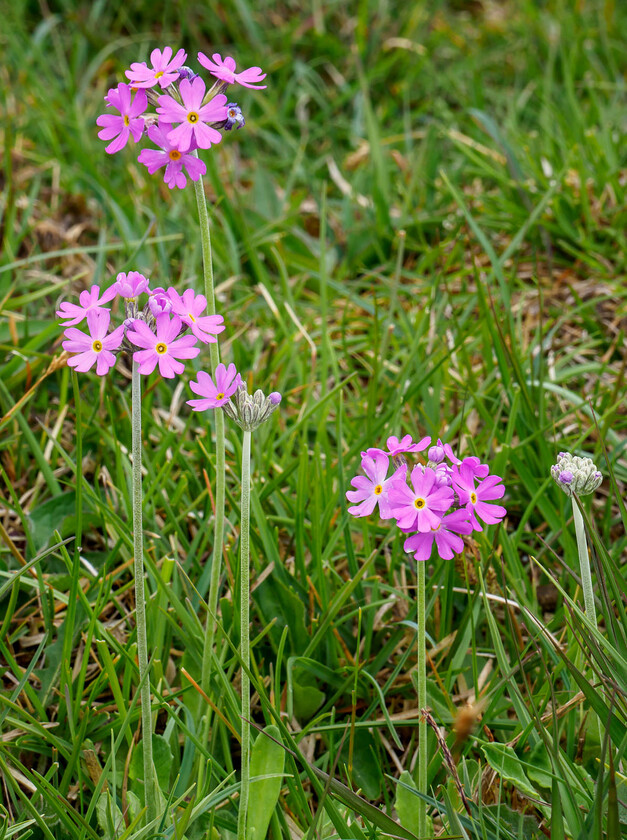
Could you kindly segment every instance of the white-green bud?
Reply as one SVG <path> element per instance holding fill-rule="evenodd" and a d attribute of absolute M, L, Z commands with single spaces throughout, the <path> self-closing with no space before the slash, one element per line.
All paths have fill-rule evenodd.
<path fill-rule="evenodd" d="M 574 456 L 566 452 L 560 452 L 557 459 L 557 463 L 551 467 L 551 475 L 560 488 L 567 494 L 580 496 L 589 494 L 595 491 L 602 482 L 603 478 L 602 474 L 590 458 Z"/>
<path fill-rule="evenodd" d="M 222 406 L 224 412 L 245 431 L 253 431 L 266 421 L 281 402 L 281 395 L 277 392 L 272 392 L 266 397 L 259 388 L 253 395 L 248 395 L 246 384 L 242 382 L 226 404 Z"/>

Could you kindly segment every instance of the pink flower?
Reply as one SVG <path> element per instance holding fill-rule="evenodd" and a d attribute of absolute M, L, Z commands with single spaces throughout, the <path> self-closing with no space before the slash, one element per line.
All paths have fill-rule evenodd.
<path fill-rule="evenodd" d="M 128 300 L 136 298 L 141 294 L 149 291 L 149 280 L 143 275 L 135 270 L 127 273 L 121 272 L 117 275 L 114 287 L 118 293 L 124 298 Z"/>
<path fill-rule="evenodd" d="M 138 156 L 138 161 L 146 166 L 150 174 L 154 174 L 157 170 L 166 165 L 164 181 L 171 190 L 175 187 L 182 189 L 187 185 L 187 180 L 183 171 L 184 167 L 192 181 L 197 181 L 206 171 L 205 163 L 192 154 L 180 152 L 168 139 L 168 133 L 172 133 L 172 124 L 162 122 L 158 125 L 152 125 L 147 128 L 146 132 L 148 136 L 162 150 L 152 149 L 143 149 Z"/>
<path fill-rule="evenodd" d="M 98 311 L 110 311 L 103 308 L 103 304 L 109 302 L 116 296 L 117 292 L 114 285 L 104 291 L 99 298 L 99 285 L 94 285 L 88 290 L 82 291 L 79 296 L 80 305 L 67 302 L 62 302 L 59 309 L 55 314 L 60 318 L 65 318 L 70 319 L 62 322 L 62 326 L 72 326 L 81 322 L 89 312 Z"/>
<path fill-rule="evenodd" d="M 462 462 L 456 462 L 458 463 L 465 464 L 469 466 L 475 478 L 480 479 L 486 478 L 489 473 L 489 465 L 481 463 L 479 457 L 475 456 L 470 456 L 465 458 L 464 458 Z"/>
<path fill-rule="evenodd" d="M 405 474 L 406 467 L 400 467 L 390 478 L 386 478 L 389 464 L 389 458 L 385 453 L 375 450 L 370 450 L 362 455 L 361 466 L 367 476 L 355 476 L 351 481 L 352 486 L 357 489 L 345 492 L 349 502 L 357 503 L 347 509 L 350 514 L 361 517 L 370 515 L 378 504 L 380 517 L 384 519 L 393 518 L 388 496 L 390 487 L 400 474 Z"/>
<path fill-rule="evenodd" d="M 210 408 L 216 408 L 224 405 L 235 392 L 241 383 L 241 376 L 237 373 L 235 365 L 230 363 L 228 369 L 220 362 L 215 369 L 215 385 L 209 374 L 203 371 L 198 372 L 198 382 L 190 381 L 191 390 L 203 398 L 186 401 L 194 411 L 203 411 Z"/>
<path fill-rule="evenodd" d="M 121 83 L 117 87 L 109 90 L 105 100 L 108 104 L 120 112 L 119 116 L 109 113 L 101 115 L 97 118 L 96 124 L 103 127 L 97 136 L 103 140 L 114 140 L 104 149 L 107 153 L 112 154 L 122 150 L 132 135 L 134 141 L 138 142 L 142 135 L 144 127 L 144 121 L 142 115 L 147 106 L 147 96 L 142 90 L 136 92 L 133 102 L 131 104 L 131 89 L 129 85 Z"/>
<path fill-rule="evenodd" d="M 505 491 L 501 477 L 491 475 L 486 478 L 475 488 L 474 483 L 475 479 L 473 465 L 464 462 L 458 468 L 454 468 L 451 475 L 454 486 L 459 496 L 460 504 L 464 506 L 470 517 L 470 521 L 474 530 L 481 531 L 483 530 L 477 519 L 477 515 L 485 524 L 494 524 L 500 521 L 507 513 L 506 509 L 499 505 L 488 503 L 492 500 L 502 498 Z"/>
<path fill-rule="evenodd" d="M 394 455 L 410 452 L 418 452 L 422 451 L 428 447 L 431 441 L 431 437 L 425 437 L 418 442 L 414 444 L 411 435 L 407 434 L 401 440 L 395 436 L 391 436 L 387 439 L 386 444 L 388 448 L 388 454 L 393 457 Z"/>
<path fill-rule="evenodd" d="M 150 88 L 158 83 L 161 88 L 165 88 L 173 82 L 177 81 L 179 77 L 179 69 L 185 62 L 187 55 L 183 49 L 179 50 L 173 59 L 171 46 L 166 46 L 163 51 L 155 49 L 151 52 L 150 59 L 153 68 L 148 68 L 145 62 L 136 62 L 131 64 L 131 69 L 124 72 L 134 88 Z"/>
<path fill-rule="evenodd" d="M 405 482 L 399 481 L 390 489 L 389 498 L 393 516 L 397 519 L 398 526 L 405 531 L 415 530 L 425 533 L 438 526 L 444 512 L 450 507 L 454 500 L 453 490 L 446 486 L 439 486 L 436 482 L 436 475 L 434 470 L 419 465 L 413 468 L 410 478 L 413 490 L 409 488 Z"/>
<path fill-rule="evenodd" d="M 458 534 L 470 534 L 473 529 L 466 510 L 456 510 L 443 516 L 439 524 L 428 532 L 414 534 L 405 541 L 403 549 L 407 552 L 415 552 L 414 556 L 417 561 L 426 561 L 430 559 L 434 541 L 439 556 L 443 559 L 452 559 L 454 553 L 460 553 L 463 549 L 463 541 Z"/>
<path fill-rule="evenodd" d="M 181 296 L 171 287 L 167 292 L 172 304 L 172 311 L 182 319 L 183 323 L 187 324 L 198 339 L 204 343 L 214 343 L 218 340 L 214 337 L 224 330 L 223 315 L 213 315 L 203 316 L 207 303 L 205 296 L 201 294 L 196 295 L 192 289 L 187 289 Z"/>
<path fill-rule="evenodd" d="M 148 302 L 149 307 L 154 317 L 162 313 L 170 313 L 172 310 L 172 303 L 167 293 L 163 287 L 156 287 L 150 292 L 150 296 Z"/>
<path fill-rule="evenodd" d="M 144 349 L 133 354 L 133 359 L 140 364 L 139 372 L 144 375 L 152 373 L 158 362 L 160 374 L 166 378 L 173 378 L 175 374 L 181 374 L 184 370 L 184 365 L 176 359 L 190 359 L 195 357 L 200 353 L 200 348 L 194 346 L 196 341 L 194 336 L 188 335 L 177 339 L 182 326 L 181 319 L 176 316 L 171 317 L 163 312 L 156 317 L 156 335 L 142 320 L 135 320 L 126 335 L 132 343 Z"/>
<path fill-rule="evenodd" d="M 66 340 L 62 345 L 65 351 L 78 354 L 68 359 L 68 365 L 81 372 L 87 372 L 96 362 L 96 374 L 103 376 L 115 364 L 116 358 L 112 351 L 120 348 L 124 335 L 124 325 L 119 326 L 107 336 L 107 332 L 110 321 L 110 314 L 108 310 L 97 311 L 93 310 L 87 313 L 87 324 L 89 335 L 73 327 L 65 331 Z"/>
<path fill-rule="evenodd" d="M 198 61 L 204 67 L 213 75 L 220 80 L 231 84 L 236 83 L 249 88 L 265 89 L 267 86 L 259 84 L 267 75 L 261 72 L 261 68 L 256 66 L 248 69 L 240 73 L 235 73 L 236 61 L 231 57 L 226 57 L 223 61 L 220 54 L 216 53 L 212 54 L 213 62 L 204 53 L 200 52 L 198 55 Z"/>
<path fill-rule="evenodd" d="M 184 79 L 180 82 L 179 91 L 184 104 L 181 104 L 169 95 L 163 95 L 158 98 L 159 107 L 156 109 L 162 121 L 169 123 L 181 123 L 167 134 L 168 140 L 177 147 L 180 152 L 187 152 L 194 142 L 199 148 L 210 148 L 211 144 L 220 143 L 221 133 L 207 123 L 224 121 L 227 117 L 226 96 L 222 94 L 215 96 L 208 104 L 202 105 L 206 88 L 203 80 L 198 77 L 191 81 Z"/>

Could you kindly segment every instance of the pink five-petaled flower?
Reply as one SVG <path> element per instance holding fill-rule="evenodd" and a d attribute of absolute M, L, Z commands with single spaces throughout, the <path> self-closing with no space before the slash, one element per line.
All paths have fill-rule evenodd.
<path fill-rule="evenodd" d="M 176 146 L 168 140 L 168 135 L 172 130 L 172 125 L 168 123 L 160 123 L 162 124 L 149 126 L 146 131 L 148 137 L 161 149 L 143 149 L 138 156 L 138 161 L 146 166 L 150 174 L 154 174 L 159 168 L 165 166 L 164 181 L 171 190 L 175 187 L 182 189 L 187 185 L 187 180 L 182 168 L 185 168 L 191 180 L 196 182 L 206 171 L 206 164 L 194 155 L 179 151 Z"/>
<path fill-rule="evenodd" d="M 393 515 L 400 529 L 406 531 L 415 530 L 425 533 L 438 526 L 444 512 L 453 504 L 454 496 L 452 489 L 446 486 L 440 486 L 436 481 L 436 474 L 434 470 L 417 465 L 413 469 L 410 477 L 413 490 L 403 481 L 396 481 L 389 491 L 389 499 Z"/>
<path fill-rule="evenodd" d="M 142 116 L 147 106 L 147 97 L 144 91 L 137 91 L 131 103 L 131 89 L 129 85 L 121 83 L 116 87 L 109 90 L 105 100 L 108 104 L 120 112 L 119 116 L 109 113 L 100 115 L 96 121 L 98 126 L 102 126 L 102 130 L 98 133 L 98 137 L 103 140 L 113 140 L 105 149 L 108 154 L 113 154 L 121 150 L 132 136 L 134 141 L 138 142 L 144 131 L 144 120 Z"/>
<path fill-rule="evenodd" d="M 499 499 L 504 495 L 505 489 L 500 476 L 490 475 L 475 487 L 474 483 L 475 479 L 473 465 L 463 462 L 461 466 L 454 468 L 451 474 L 452 482 L 459 496 L 460 504 L 464 506 L 470 517 L 470 521 L 474 530 L 481 531 L 483 530 L 477 519 L 477 515 L 485 524 L 494 524 L 500 521 L 507 513 L 506 509 L 499 505 L 488 503 L 492 500 Z"/>
<path fill-rule="evenodd" d="M 385 520 L 393 517 L 388 498 L 389 487 L 401 472 L 405 473 L 406 467 L 400 467 L 390 478 L 386 478 L 389 464 L 389 457 L 384 453 L 377 450 L 369 450 L 362 454 L 361 466 L 367 476 L 355 476 L 351 481 L 352 486 L 357 489 L 345 492 L 349 502 L 357 503 L 347 509 L 350 514 L 361 517 L 370 515 L 378 504 L 380 517 Z"/>
<path fill-rule="evenodd" d="M 149 280 L 139 272 L 135 271 L 131 271 L 127 273 L 122 272 L 118 273 L 114 287 L 118 293 L 124 298 L 128 300 L 135 299 L 141 294 L 149 291 Z"/>
<path fill-rule="evenodd" d="M 124 335 L 124 325 L 120 325 L 107 336 L 110 319 L 110 314 L 108 310 L 93 311 L 87 312 L 87 324 L 89 335 L 73 327 L 65 331 L 66 340 L 62 345 L 65 351 L 77 354 L 68 360 L 68 365 L 81 372 L 87 372 L 96 362 L 96 373 L 101 376 L 106 374 L 115 363 L 116 357 L 112 351 L 120 348 Z"/>
<path fill-rule="evenodd" d="M 166 313 L 162 313 L 156 316 L 156 335 L 144 321 L 138 320 L 133 321 L 131 329 L 127 330 L 126 336 L 134 344 L 144 349 L 133 353 L 133 359 L 140 364 L 139 373 L 145 375 L 152 373 L 158 362 L 160 374 L 167 379 L 183 372 L 185 366 L 176 359 L 190 359 L 195 357 L 200 353 L 200 348 L 194 346 L 196 341 L 194 336 L 188 335 L 177 339 L 182 326 L 181 319 L 176 316 L 171 317 Z"/>
<path fill-rule="evenodd" d="M 414 557 L 416 561 L 426 561 L 430 559 L 434 541 L 439 556 L 443 559 L 452 559 L 454 553 L 460 553 L 463 549 L 464 544 L 459 534 L 470 534 L 473 529 L 466 510 L 456 510 L 448 514 L 443 515 L 439 524 L 426 533 L 418 533 L 408 537 L 404 544 L 404 551 L 409 552 L 415 552 Z"/>
<path fill-rule="evenodd" d="M 186 402 L 195 411 L 202 411 L 224 405 L 235 392 L 241 383 L 241 378 L 235 366 L 232 362 L 227 369 L 223 363 L 218 363 L 215 372 L 215 384 L 209 374 L 203 371 L 198 372 L 198 382 L 190 381 L 190 386 L 193 392 L 199 395 L 203 399 L 193 399 Z"/>
<path fill-rule="evenodd" d="M 171 46 L 166 46 L 163 51 L 155 49 L 151 52 L 150 59 L 153 68 L 148 68 L 145 62 L 136 62 L 132 64 L 130 69 L 124 72 L 134 88 L 151 88 L 158 83 L 164 89 L 179 78 L 179 69 L 185 62 L 187 55 L 183 49 L 179 49 L 173 59 Z"/>
<path fill-rule="evenodd" d="M 80 293 L 79 298 L 80 305 L 67 302 L 62 302 L 59 309 L 55 314 L 60 318 L 70 319 L 60 323 L 63 326 L 68 327 L 79 323 L 86 317 L 89 312 L 98 311 L 109 311 L 103 308 L 104 304 L 109 302 L 117 295 L 117 291 L 114 285 L 103 292 L 101 297 L 98 285 L 93 285 L 89 290 L 85 290 Z"/>
<path fill-rule="evenodd" d="M 227 119 L 226 97 L 223 93 L 216 96 L 206 104 L 202 105 L 206 88 L 203 80 L 199 76 L 192 81 L 184 79 L 180 82 L 179 90 L 183 105 L 167 94 L 159 97 L 157 111 L 161 122 L 181 124 L 167 134 L 169 141 L 183 153 L 188 151 L 194 142 L 199 148 L 210 148 L 211 144 L 220 143 L 221 135 L 217 129 L 211 127 L 208 123 L 219 122 Z"/>
<path fill-rule="evenodd" d="M 232 57 L 228 56 L 223 60 L 220 54 L 216 53 L 212 55 L 213 61 L 208 58 L 204 53 L 200 52 L 198 55 L 198 61 L 204 67 L 214 76 L 220 80 L 231 84 L 236 83 L 249 88 L 265 89 L 266 85 L 258 84 L 266 77 L 266 73 L 262 73 L 261 68 L 256 66 L 243 71 L 239 73 L 235 73 L 236 63 Z"/>
<path fill-rule="evenodd" d="M 182 318 L 183 323 L 187 324 L 198 339 L 204 343 L 214 343 L 218 340 L 214 337 L 224 330 L 223 315 L 202 315 L 207 305 L 206 297 L 202 294 L 196 295 L 192 289 L 188 289 L 181 295 L 171 287 L 167 293 L 172 304 L 172 312 Z"/>

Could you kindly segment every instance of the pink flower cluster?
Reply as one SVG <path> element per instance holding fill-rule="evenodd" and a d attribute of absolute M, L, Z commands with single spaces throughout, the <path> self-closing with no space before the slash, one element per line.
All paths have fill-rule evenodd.
<path fill-rule="evenodd" d="M 139 365 L 139 373 L 146 375 L 152 373 L 158 364 L 161 376 L 171 378 L 183 372 L 184 364 L 178 360 L 195 358 L 201 351 L 196 342 L 208 343 L 217 342 L 216 336 L 224 330 L 222 315 L 204 315 L 207 304 L 205 296 L 188 289 L 181 295 L 173 288 L 150 288 L 150 281 L 139 272 L 132 271 L 127 273 L 119 273 L 114 284 L 101 294 L 99 286 L 95 285 L 80 294 L 78 304 L 63 301 L 56 313 L 66 330 L 63 348 L 73 354 L 67 364 L 84 373 L 96 365 L 97 375 L 104 375 L 115 365 L 117 351 L 128 350 Z M 105 304 L 113 301 L 117 296 L 124 300 L 125 318 L 122 324 L 110 331 L 111 311 Z M 74 328 L 86 319 L 87 332 Z M 148 298 L 141 309 L 138 301 L 143 294 Z"/>
<path fill-rule="evenodd" d="M 489 467 L 476 456 L 458 459 L 449 445 L 439 441 L 428 449 L 428 464 L 417 463 L 410 469 L 405 456 L 424 451 L 431 442 L 429 436 L 414 444 L 409 434 L 400 440 L 394 436 L 387 439 L 387 450 L 372 447 L 362 453 L 361 466 L 366 476 L 359 475 L 350 480 L 354 490 L 347 491 L 346 497 L 353 504 L 347 510 L 356 517 L 369 516 L 377 506 L 382 519 L 395 519 L 400 530 L 409 535 L 404 544 L 405 551 L 412 553 L 417 561 L 427 561 L 431 556 L 435 544 L 437 554 L 443 559 L 449 559 L 464 549 L 461 535 L 483 530 L 481 523 L 496 524 L 506 515 L 506 508 L 493 502 L 503 497 L 505 490 L 500 477 L 489 474 Z M 391 458 L 394 471 L 389 475 Z"/>
<path fill-rule="evenodd" d="M 142 149 L 137 159 L 153 174 L 165 166 L 164 181 L 170 189 L 186 187 L 188 178 L 196 182 L 206 171 L 206 164 L 197 157 L 197 149 L 207 149 L 222 140 L 220 129 L 242 128 L 245 123 L 241 110 L 236 102 L 228 102 L 224 92 L 231 83 L 250 88 L 266 88 L 260 82 L 266 77 L 259 67 L 252 67 L 237 73 L 235 60 L 229 56 L 223 59 L 217 52 L 210 59 L 200 51 L 198 61 L 216 79 L 208 92 L 205 81 L 183 64 L 188 56 L 181 48 L 174 56 L 171 46 L 163 49 L 152 50 L 149 67 L 146 62 L 134 62 L 126 73 L 129 83 L 121 83 L 108 91 L 105 101 L 110 111 L 97 117 L 100 139 L 110 141 L 104 150 L 111 154 L 121 151 L 132 137 L 135 144 L 145 135 L 157 148 Z M 156 112 L 147 112 L 148 105 L 156 106 Z"/>

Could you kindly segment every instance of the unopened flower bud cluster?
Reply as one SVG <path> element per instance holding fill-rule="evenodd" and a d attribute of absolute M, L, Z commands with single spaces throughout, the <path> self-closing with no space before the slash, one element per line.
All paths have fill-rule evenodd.
<path fill-rule="evenodd" d="M 575 494 L 579 496 L 590 494 L 595 491 L 602 482 L 603 478 L 602 474 L 591 459 L 587 457 L 574 456 L 567 452 L 560 452 L 557 459 L 557 463 L 551 467 L 551 475 L 560 488 L 569 495 Z"/>

